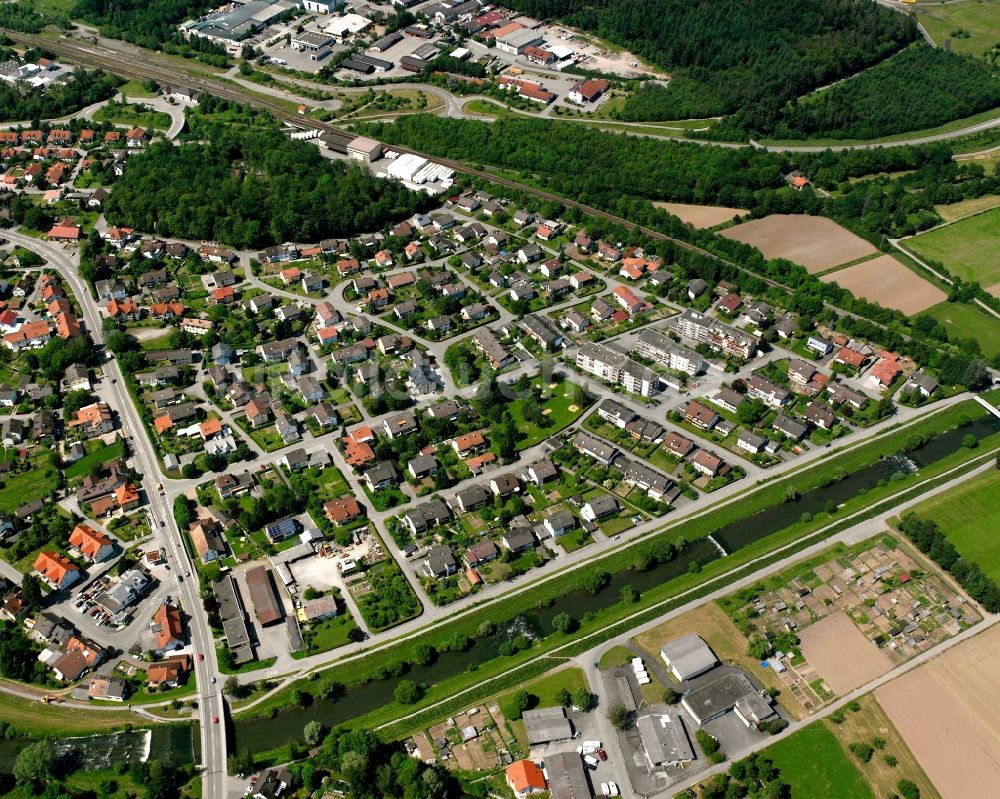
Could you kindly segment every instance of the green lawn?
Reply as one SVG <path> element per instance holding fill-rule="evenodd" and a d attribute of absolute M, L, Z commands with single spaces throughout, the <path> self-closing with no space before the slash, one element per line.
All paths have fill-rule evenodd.
<path fill-rule="evenodd" d="M 66 479 L 82 478 L 89 474 L 92 467 L 124 456 L 125 450 L 124 440 L 117 438 L 113 443 L 101 446 L 100 442 L 88 442 L 88 454 L 65 469 Z"/>
<path fill-rule="evenodd" d="M 945 325 L 951 335 L 961 338 L 975 338 L 979 343 L 983 354 L 988 357 L 1000 353 L 1000 322 L 976 307 L 963 303 L 942 302 L 923 311 Z"/>
<path fill-rule="evenodd" d="M 980 57 L 1000 40 L 1000 0 L 962 0 L 964 1 L 927 5 L 921 3 L 918 7 L 918 20 L 925 28 L 937 46 L 944 47 L 946 39 L 951 39 L 951 50 Z"/>
<path fill-rule="evenodd" d="M 874 799 L 872 790 L 855 764 L 849 757 L 840 743 L 824 722 L 820 721 L 809 725 L 791 736 L 764 750 L 763 755 L 772 758 L 781 773 L 781 781 L 791 785 L 792 796 L 811 797 L 821 799 Z"/>
<path fill-rule="evenodd" d="M 302 651 L 293 653 L 293 657 L 297 658 L 328 651 L 348 643 L 348 633 L 357 626 L 351 614 L 345 611 L 337 616 L 303 628 L 304 647 Z"/>
<path fill-rule="evenodd" d="M 990 210 L 906 240 L 905 246 L 919 256 L 937 261 L 945 265 L 951 273 L 968 281 L 977 281 L 986 288 L 1000 282 L 1000 207 Z"/>
<path fill-rule="evenodd" d="M 979 563 L 986 575 L 1000 582 L 1000 541 L 996 534 L 1000 527 L 1000 471 L 992 470 L 965 483 L 961 486 L 926 501 L 915 508 L 918 514 L 927 516 L 937 522 L 946 536 L 954 545 L 961 555 Z"/>
<path fill-rule="evenodd" d="M 581 406 L 574 403 L 575 384 L 565 380 L 555 384 L 555 388 L 550 388 L 550 384 L 541 385 L 543 393 L 540 405 L 546 421 L 544 428 L 532 422 L 525 420 L 522 412 L 523 400 L 514 400 L 507 406 L 519 430 L 524 433 L 524 437 L 518 442 L 518 449 L 525 449 L 535 445 L 560 431 L 579 418 L 587 406 Z M 539 378 L 532 380 L 533 385 L 540 385 Z"/>
<path fill-rule="evenodd" d="M 60 481 L 58 471 L 45 462 L 44 457 L 33 459 L 31 470 L 23 472 L 14 472 L 3 478 L 3 487 L 0 491 L 0 510 L 11 512 L 24 504 L 33 500 L 51 496 L 59 485 Z"/>

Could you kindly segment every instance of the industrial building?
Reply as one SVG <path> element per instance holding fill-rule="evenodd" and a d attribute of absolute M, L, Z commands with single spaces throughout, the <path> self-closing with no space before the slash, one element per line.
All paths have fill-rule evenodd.
<path fill-rule="evenodd" d="M 679 681 L 687 680 L 702 674 L 712 669 L 717 664 L 717 659 L 714 653 L 704 640 L 698 635 L 692 633 L 666 643 L 661 650 L 661 656 L 666 666 Z"/>
<path fill-rule="evenodd" d="M 544 762 L 544 772 L 547 779 L 551 799 L 591 799 L 592 795 L 581 756 L 577 752 L 573 751 L 547 755 Z"/>
<path fill-rule="evenodd" d="M 271 572 L 263 566 L 258 566 L 247 571 L 246 576 L 247 583 L 251 598 L 258 620 L 263 627 L 281 621 L 284 616 L 284 608 L 276 589 Z"/>
<path fill-rule="evenodd" d="M 637 718 L 636 723 L 648 764 L 651 768 L 664 765 L 681 765 L 692 761 L 696 758 L 682 717 L 676 713 L 671 716 L 667 714 L 648 714 Z"/>
<path fill-rule="evenodd" d="M 284 12 L 295 6 L 287 0 L 250 0 L 250 2 L 234 7 L 229 10 L 211 14 L 200 20 L 188 24 L 182 29 L 187 33 L 219 41 L 225 44 L 233 44 L 243 40 L 270 24 Z"/>
<path fill-rule="evenodd" d="M 525 726 L 528 742 L 532 746 L 556 741 L 571 740 L 573 733 L 572 724 L 566 717 L 564 707 L 558 706 L 525 711 L 522 716 Z"/>
<path fill-rule="evenodd" d="M 350 159 L 370 163 L 378 159 L 382 153 L 382 145 L 378 141 L 365 137 L 357 137 L 347 145 L 347 154 Z"/>
<path fill-rule="evenodd" d="M 749 727 L 756 727 L 759 723 L 777 717 L 769 699 L 765 699 L 743 672 L 733 670 L 725 672 L 715 679 L 685 695 L 681 701 L 684 708 L 698 724 L 702 725 L 740 706 L 739 718 Z"/>

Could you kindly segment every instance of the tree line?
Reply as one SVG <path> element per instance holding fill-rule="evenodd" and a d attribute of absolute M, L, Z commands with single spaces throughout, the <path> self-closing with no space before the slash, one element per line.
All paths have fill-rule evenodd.
<path fill-rule="evenodd" d="M 903 515 L 900 521 L 899 528 L 920 550 L 931 558 L 946 571 L 989 613 L 1000 613 L 1000 590 L 995 581 L 984 573 L 978 563 L 961 556 L 933 519 L 921 517 L 912 510 Z"/>
<path fill-rule="evenodd" d="M 871 68 L 843 82 L 788 104 L 774 120 L 761 119 L 743 109 L 704 133 L 707 137 L 718 139 L 744 138 L 765 134 L 780 139 L 823 137 L 841 139 L 867 139 L 931 127 L 973 115 L 1000 105 L 1000 83 L 997 72 L 985 61 L 918 42 Z"/>
<path fill-rule="evenodd" d="M 374 177 L 367 169 L 324 158 L 315 146 L 288 138 L 274 126 L 253 128 L 234 125 L 209 127 L 207 142 L 174 146 L 167 142 L 154 143 L 148 150 L 131 158 L 124 176 L 115 183 L 105 209 L 109 222 L 163 235 L 196 240 L 216 240 L 241 249 L 262 247 L 286 241 L 305 242 L 381 229 L 388 223 L 408 217 L 425 206 L 427 199 L 394 181 Z"/>

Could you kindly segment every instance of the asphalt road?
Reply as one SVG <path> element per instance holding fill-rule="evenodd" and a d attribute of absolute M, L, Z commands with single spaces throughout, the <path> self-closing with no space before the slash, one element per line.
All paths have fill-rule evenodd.
<path fill-rule="evenodd" d="M 226 756 L 227 750 L 224 700 L 222 694 L 222 675 L 218 668 L 212 634 L 202 607 L 198 589 L 198 579 L 173 518 L 172 499 L 178 493 L 176 489 L 162 495 L 155 489 L 161 478 L 156 453 L 147 437 L 137 410 L 126 388 L 118 363 L 112 358 L 102 364 L 125 433 L 128 438 L 134 464 L 142 476 L 143 487 L 154 526 L 159 525 L 159 538 L 166 549 L 176 582 L 174 590 L 190 617 L 189 626 L 193 646 L 199 656 L 195 658 L 195 676 L 197 681 L 201 740 L 201 762 L 203 770 L 203 794 L 207 797 L 225 797 Z M 60 246 L 6 230 L 3 235 L 14 243 L 33 249 L 46 259 L 50 266 L 58 270 L 77 298 L 88 331 L 99 347 L 104 341 L 101 320 L 86 283 L 78 276 L 78 254 Z"/>

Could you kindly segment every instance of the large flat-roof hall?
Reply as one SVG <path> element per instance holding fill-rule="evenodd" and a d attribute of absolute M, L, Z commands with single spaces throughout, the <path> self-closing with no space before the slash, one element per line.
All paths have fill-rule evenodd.
<path fill-rule="evenodd" d="M 705 641 L 698 635 L 692 633 L 666 643 L 661 650 L 661 656 L 667 667 L 679 681 L 687 680 L 707 672 L 716 665 L 717 659 L 714 653 Z"/>

